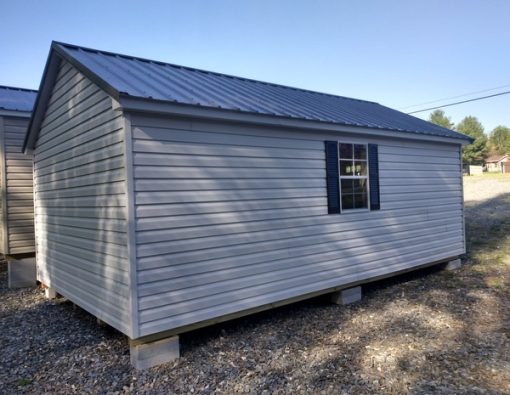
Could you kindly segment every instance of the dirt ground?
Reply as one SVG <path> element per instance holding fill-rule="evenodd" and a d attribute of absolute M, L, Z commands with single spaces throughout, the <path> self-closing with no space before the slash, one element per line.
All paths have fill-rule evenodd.
<path fill-rule="evenodd" d="M 98 326 L 94 318 L 64 300 L 45 301 L 40 290 L 7 290 L 4 270 L 0 274 L 0 393 L 56 394 L 91 393 L 215 393 L 226 394 L 239 393 L 402 394 L 510 394 L 510 177 L 467 177 L 465 181 L 466 221 L 468 253 L 463 259 L 465 265 L 455 273 L 433 268 L 365 286 L 363 302 L 349 306 L 333 306 L 323 297 L 189 333 L 181 337 L 182 357 L 176 362 L 141 372 L 131 370 L 126 339 L 113 329 Z"/>

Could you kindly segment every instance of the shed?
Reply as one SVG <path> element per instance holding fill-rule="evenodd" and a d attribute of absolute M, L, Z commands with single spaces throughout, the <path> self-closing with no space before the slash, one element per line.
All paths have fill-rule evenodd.
<path fill-rule="evenodd" d="M 509 155 L 504 154 L 506 155 L 492 155 L 485 160 L 485 168 L 487 172 L 494 172 L 507 173 L 505 164 L 509 162 L 510 162 Z"/>
<path fill-rule="evenodd" d="M 23 154 L 22 146 L 27 130 L 31 113 L 36 97 L 37 91 L 12 87 L 0 86 L 0 186 L 1 190 L 0 203 L 0 254 L 15 256 L 22 254 L 31 254 L 35 253 L 34 236 L 32 177 L 32 158 Z"/>
<path fill-rule="evenodd" d="M 202 326 L 302 299 L 347 288 L 379 278 L 456 258 L 465 251 L 461 162 L 461 146 L 472 140 L 463 135 L 372 102 L 310 91 L 54 42 L 52 45 L 25 144 L 26 151 L 34 155 L 35 215 L 38 280 L 130 337 L 133 363 L 142 368 L 176 354 L 175 335 Z"/>

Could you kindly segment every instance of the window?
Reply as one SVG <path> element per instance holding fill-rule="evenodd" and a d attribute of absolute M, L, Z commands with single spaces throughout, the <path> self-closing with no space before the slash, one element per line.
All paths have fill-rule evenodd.
<path fill-rule="evenodd" d="M 341 210 L 358 209 L 369 209 L 368 189 L 369 181 L 368 172 L 367 145 L 361 144 L 339 143 L 338 148 L 340 188 L 340 192 Z"/>
<path fill-rule="evenodd" d="M 370 143 L 366 144 L 344 143 L 336 141 L 325 141 L 326 186 L 327 196 L 328 214 L 339 214 L 344 210 L 368 209 L 372 211 L 381 209 L 380 200 L 379 175 L 379 157 L 377 144 Z"/>

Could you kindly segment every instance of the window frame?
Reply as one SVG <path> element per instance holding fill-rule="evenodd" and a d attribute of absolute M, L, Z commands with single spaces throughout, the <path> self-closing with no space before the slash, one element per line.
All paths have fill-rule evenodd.
<path fill-rule="evenodd" d="M 339 189 L 340 211 L 342 213 L 348 214 L 351 213 L 357 213 L 361 212 L 370 211 L 371 204 L 370 197 L 370 186 L 369 157 L 368 142 L 360 142 L 360 141 L 345 139 L 347 140 L 341 139 L 343 140 L 337 140 L 338 164 Z M 362 145 L 365 146 L 366 158 L 366 176 L 341 176 L 340 163 L 341 159 L 340 154 L 340 144 Z M 342 179 L 366 179 L 367 193 L 367 207 L 357 208 L 350 208 L 344 209 L 342 201 Z M 354 152 L 353 155 L 353 162 L 354 160 Z"/>

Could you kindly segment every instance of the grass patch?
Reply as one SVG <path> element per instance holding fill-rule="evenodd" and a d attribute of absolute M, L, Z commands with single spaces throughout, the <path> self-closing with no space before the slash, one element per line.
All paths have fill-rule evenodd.
<path fill-rule="evenodd" d="M 507 187 L 502 190 L 496 186 L 501 182 L 510 182 L 510 174 L 487 173 L 482 175 L 465 177 L 464 181 L 466 185 L 476 183 L 482 180 L 492 179 L 494 182 L 485 183 L 469 190 L 471 194 L 476 194 L 478 190 L 486 192 L 494 190 L 494 196 L 482 202 L 471 202 L 466 205 L 465 215 L 467 252 L 466 257 L 468 264 L 465 274 L 470 277 L 479 286 L 499 291 L 506 289 L 510 286 L 510 193 L 504 192 Z"/>
<path fill-rule="evenodd" d="M 506 287 L 506 283 L 504 279 L 500 277 L 492 276 L 487 276 L 486 278 L 485 276 L 485 281 L 486 285 L 490 288 L 499 289 L 503 289 Z"/>
<path fill-rule="evenodd" d="M 32 384 L 32 380 L 26 378 L 22 378 L 17 381 L 17 385 L 23 387 L 21 386 L 26 386 Z"/>

